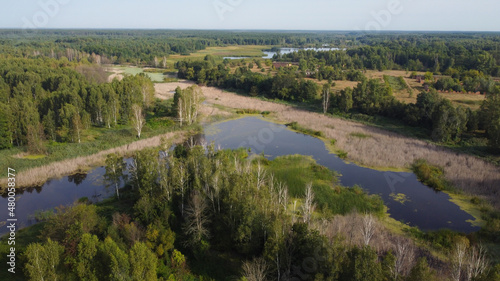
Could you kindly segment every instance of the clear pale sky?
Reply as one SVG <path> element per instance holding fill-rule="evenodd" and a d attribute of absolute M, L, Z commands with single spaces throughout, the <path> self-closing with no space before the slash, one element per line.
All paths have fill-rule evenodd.
<path fill-rule="evenodd" d="M 500 31 L 500 1 L 496 0 L 365 0 L 300 0 L 130 0 L 18 0 L 12 1 L 2 0 L 0 12 L 0 28 L 129 28 L 152 29 L 259 29 L 302 30 L 375 30 L 467 31 Z"/>

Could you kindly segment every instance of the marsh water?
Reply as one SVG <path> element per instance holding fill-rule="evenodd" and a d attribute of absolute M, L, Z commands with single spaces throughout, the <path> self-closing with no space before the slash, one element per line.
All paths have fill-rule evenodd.
<path fill-rule="evenodd" d="M 334 48 L 325 47 L 321 48 L 279 48 L 279 52 L 281 54 L 287 54 L 295 52 L 297 52 L 300 50 L 305 50 L 324 51 L 328 51 L 339 50 L 339 48 Z M 262 56 L 263 59 L 272 59 L 275 54 L 279 53 L 276 51 L 264 51 L 262 52 L 266 55 Z M 224 57 L 224 59 L 243 59 L 248 58 L 250 57 Z"/>
<path fill-rule="evenodd" d="M 223 148 L 235 149 L 241 147 L 249 147 L 253 153 L 263 154 L 269 159 L 284 155 L 297 154 L 312 156 L 318 163 L 341 174 L 340 179 L 341 184 L 348 187 L 359 185 L 369 193 L 380 195 L 393 218 L 424 230 L 434 230 L 445 228 L 463 232 L 471 232 L 479 230 L 479 227 L 472 226 L 470 222 L 474 217 L 462 210 L 450 200 L 450 196 L 442 192 L 437 192 L 419 182 L 413 173 L 401 172 L 386 172 L 362 167 L 346 162 L 327 150 L 322 140 L 286 129 L 285 125 L 278 125 L 256 117 L 248 117 L 211 125 L 205 129 L 205 138 L 208 143 L 213 142 Z"/>
<path fill-rule="evenodd" d="M 472 226 L 470 221 L 475 219 L 449 200 L 447 193 L 437 192 L 419 182 L 413 173 L 395 172 L 384 172 L 358 166 L 347 162 L 328 152 L 323 141 L 316 138 L 289 130 L 283 125 L 276 124 L 257 117 L 245 117 L 240 119 L 206 125 L 204 134 L 199 136 L 209 142 L 214 142 L 216 146 L 226 149 L 235 149 L 241 147 L 250 148 L 252 153 L 260 154 L 264 153 L 267 158 L 272 159 L 279 156 L 297 154 L 312 156 L 318 163 L 341 174 L 340 179 L 341 184 L 348 187 L 359 185 L 371 194 L 376 194 L 380 195 L 393 218 L 424 230 L 434 230 L 445 228 L 468 233 L 479 230 L 479 227 Z M 98 167 L 86 174 L 78 174 L 48 181 L 41 187 L 18 191 L 16 198 L 16 217 L 18 221 L 18 227 L 24 227 L 35 223 L 34 215 L 36 211 L 51 210 L 57 206 L 71 204 L 84 196 L 94 202 L 99 201 L 114 194 L 114 190 L 106 188 L 103 181 L 104 167 Z M 0 213 L 0 223 L 4 223 L 7 219 L 7 199 L 5 195 L 0 200 L 0 206 L 5 206 L 5 211 Z M 0 229 L 0 234 L 6 233 L 7 229 L 3 225 Z M 129 164 L 131 159 L 126 159 Z"/>

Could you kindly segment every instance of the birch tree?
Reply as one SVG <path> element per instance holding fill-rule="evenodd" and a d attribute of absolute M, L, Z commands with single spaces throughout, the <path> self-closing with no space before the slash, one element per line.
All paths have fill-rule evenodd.
<path fill-rule="evenodd" d="M 250 261 L 245 261 L 242 267 L 244 277 L 249 281 L 262 281 L 266 280 L 266 275 L 268 268 L 268 266 L 266 262 L 263 258 L 257 258 Z"/>
<path fill-rule="evenodd" d="M 369 246 L 370 241 L 374 234 L 376 226 L 376 222 L 374 217 L 370 214 L 365 214 L 362 219 L 362 228 L 363 242 L 365 246 Z"/>
<path fill-rule="evenodd" d="M 30 280 L 52 280 L 56 281 L 59 280 L 56 270 L 59 264 L 61 255 L 64 251 L 64 247 L 60 246 L 57 242 L 54 242 L 49 239 L 44 245 L 37 243 L 30 244 L 27 248 L 25 255 L 27 259 L 26 265 L 25 267 L 30 278 Z"/>
<path fill-rule="evenodd" d="M 452 264 L 452 280 L 457 281 L 461 281 L 462 277 L 462 272 L 463 272 L 466 261 L 466 254 L 467 252 L 468 240 L 465 238 L 456 243 L 453 250 L 451 254 Z"/>
<path fill-rule="evenodd" d="M 488 267 L 489 263 L 486 256 L 486 249 L 481 245 L 470 246 L 466 259 L 466 280 L 473 280 L 485 272 Z"/>
<path fill-rule="evenodd" d="M 207 213 L 208 209 L 208 206 L 205 199 L 198 191 L 194 191 L 192 195 L 188 205 L 185 211 L 185 222 L 183 228 L 184 232 L 190 238 L 186 241 L 186 245 L 190 246 L 194 246 L 200 243 L 205 238 L 209 237 L 209 231 L 207 225 L 209 221 Z"/>
<path fill-rule="evenodd" d="M 314 199 L 314 193 L 312 189 L 312 183 L 308 183 L 306 186 L 305 196 L 304 203 L 302 207 L 303 219 L 304 223 L 309 223 L 310 221 L 315 208 Z"/>
<path fill-rule="evenodd" d="M 396 239 L 395 250 L 395 258 L 396 258 L 394 266 L 393 274 L 394 280 L 398 280 L 399 275 L 407 275 L 413 266 L 414 261 L 415 257 L 415 251 L 413 245 L 409 241 L 402 238 Z"/>
<path fill-rule="evenodd" d="M 106 168 L 105 166 L 106 172 L 104 178 L 107 187 L 114 186 L 117 197 L 119 199 L 119 185 L 121 180 L 124 176 L 124 172 L 126 168 L 126 164 L 123 160 L 123 158 L 116 154 L 109 154 L 106 158 Z"/>
<path fill-rule="evenodd" d="M 137 137 L 140 138 L 143 127 L 145 123 L 145 119 L 143 115 L 142 108 L 140 105 L 136 104 L 132 105 L 132 123 L 135 130 L 137 134 Z"/>
<path fill-rule="evenodd" d="M 181 126 L 184 122 L 189 125 L 193 124 L 197 118 L 202 95 L 201 90 L 198 86 L 194 85 L 184 90 L 182 90 L 178 87 L 175 92 L 174 97 L 174 106 L 176 114 Z"/>
<path fill-rule="evenodd" d="M 322 96 L 322 101 L 323 113 L 326 114 L 330 105 L 330 94 L 331 84 L 329 83 L 327 83 L 323 85 Z"/>

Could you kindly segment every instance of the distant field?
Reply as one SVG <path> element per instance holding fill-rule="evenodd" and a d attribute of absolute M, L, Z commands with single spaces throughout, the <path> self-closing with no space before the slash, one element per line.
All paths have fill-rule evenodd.
<path fill-rule="evenodd" d="M 222 57 L 228 57 L 232 56 L 237 57 L 261 57 L 265 55 L 262 50 L 271 48 L 268 46 L 242 45 L 238 46 L 216 47 L 209 47 L 204 50 L 201 50 L 195 53 L 193 53 L 187 56 L 181 55 L 170 55 L 167 59 L 167 63 L 172 64 L 180 60 L 185 59 L 203 59 L 207 55 L 212 55 L 216 57 L 216 60 L 222 61 Z"/>
<path fill-rule="evenodd" d="M 379 79 L 383 81 L 383 76 L 386 75 L 398 78 L 400 76 L 404 78 L 406 82 L 411 88 L 413 92 L 411 96 L 406 89 L 393 92 L 394 96 L 399 100 L 406 103 L 416 103 L 417 96 L 424 88 L 421 83 L 418 82 L 414 79 L 408 78 L 411 73 L 401 70 L 390 70 L 384 71 L 368 70 L 365 74 L 368 78 L 373 79 Z M 456 106 L 460 105 L 465 107 L 469 107 L 473 109 L 479 109 L 482 102 L 485 98 L 485 95 L 480 95 L 460 93 L 446 93 L 440 92 L 441 96 L 450 100 Z M 417 72 L 417 74 L 422 75 L 426 74 L 423 72 Z"/>

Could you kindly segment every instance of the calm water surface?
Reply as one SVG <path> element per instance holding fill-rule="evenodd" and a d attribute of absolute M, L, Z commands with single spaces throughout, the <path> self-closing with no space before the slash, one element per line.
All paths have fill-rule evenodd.
<path fill-rule="evenodd" d="M 336 171 L 341 174 L 340 180 L 343 185 L 350 186 L 359 185 L 371 194 L 379 194 L 388 207 L 391 217 L 425 230 L 436 230 L 442 228 L 447 228 L 464 232 L 471 232 L 480 230 L 466 221 L 475 219 L 470 215 L 463 211 L 455 204 L 449 201 L 450 197 L 444 193 L 435 191 L 420 183 L 413 173 L 383 172 L 347 163 L 335 155 L 328 152 L 323 141 L 313 137 L 288 130 L 285 126 L 272 123 L 257 117 L 247 117 L 239 119 L 205 126 L 205 133 L 202 137 L 208 142 L 212 142 L 224 149 L 235 149 L 241 147 L 251 148 L 251 152 L 259 154 L 263 152 L 269 160 L 282 155 L 298 154 L 311 156 L 320 164 Z M 58 206 L 71 204 L 82 197 L 86 197 L 95 202 L 107 197 L 114 195 L 114 190 L 105 188 L 103 181 L 104 167 L 98 167 L 86 174 L 80 174 L 47 181 L 43 186 L 16 192 L 16 217 L 18 221 L 18 227 L 24 227 L 35 223 L 33 216 L 37 210 L 50 210 Z M 4 195 L 0 200 L 0 206 L 5 206 L 4 211 L 0 212 L 0 234 L 6 233 L 7 229 L 3 224 L 7 219 L 7 199 Z M 405 198 L 404 203 L 400 200 L 396 201 L 394 196 L 399 194 L 399 198 Z M 129 164 L 131 159 L 126 159 Z"/>
<path fill-rule="evenodd" d="M 323 51 L 327 51 L 340 50 L 337 48 L 327 48 L 323 47 L 325 48 L 280 48 L 279 51 L 282 55 L 284 54 L 288 54 L 293 52 L 297 52 L 300 50 L 306 50 Z M 264 55 L 265 54 L 262 58 L 267 59 L 272 59 L 275 54 L 277 54 L 277 52 L 269 51 L 263 51 Z M 225 57 L 222 59 L 243 59 L 248 58 L 250 57 Z"/>
<path fill-rule="evenodd" d="M 235 149 L 241 147 L 250 147 L 252 152 L 265 154 L 267 158 L 272 159 L 279 156 L 294 154 L 308 155 L 313 157 L 318 163 L 341 174 L 340 181 L 344 186 L 350 186 L 359 185 L 371 194 L 379 194 L 388 208 L 391 217 L 425 230 L 434 230 L 445 228 L 466 232 L 479 231 L 479 227 L 472 226 L 467 220 L 475 220 L 471 215 L 462 210 L 455 204 L 450 201 L 450 197 L 445 193 L 435 191 L 419 182 L 413 173 L 397 172 L 383 172 L 347 163 L 335 155 L 328 152 L 323 141 L 313 137 L 288 130 L 284 125 L 278 125 L 253 116 L 211 125 L 207 128 L 205 137 L 207 142 L 214 142 L 224 148 Z M 395 200 L 395 194 L 406 200 Z"/>

